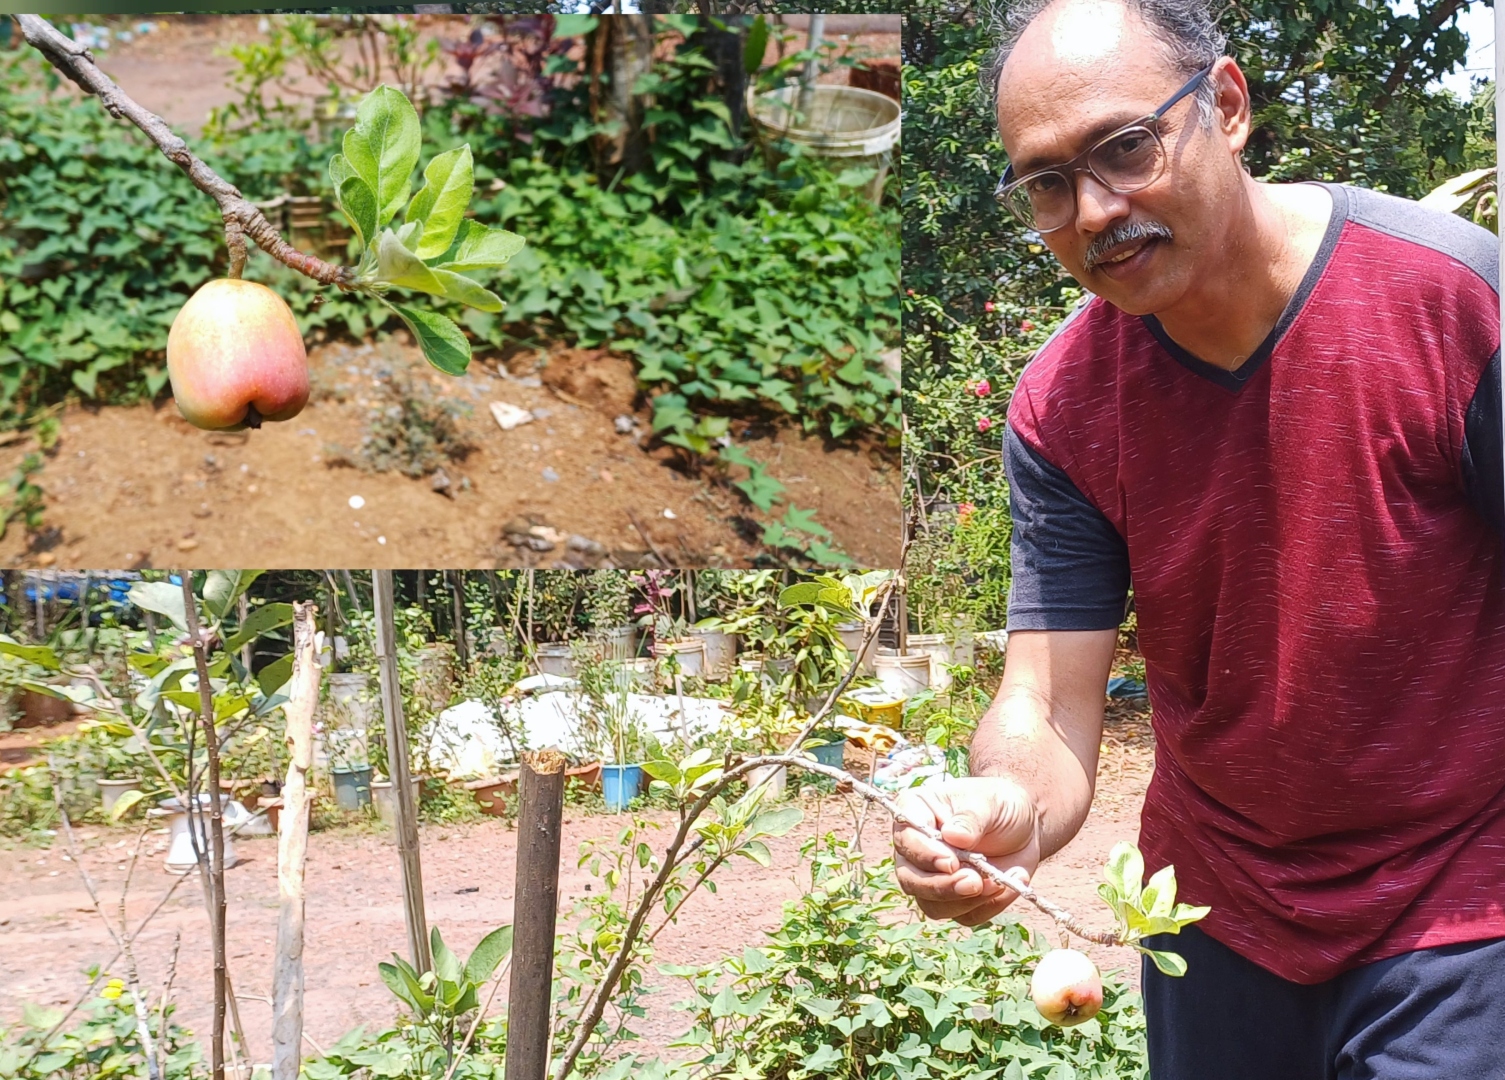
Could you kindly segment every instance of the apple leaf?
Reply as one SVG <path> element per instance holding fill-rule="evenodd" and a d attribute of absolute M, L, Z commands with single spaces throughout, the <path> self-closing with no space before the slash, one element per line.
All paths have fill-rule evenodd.
<path fill-rule="evenodd" d="M 1143 858 L 1136 846 L 1126 842 L 1119 842 L 1112 849 L 1105 867 L 1105 879 L 1113 885 L 1128 904 L 1137 904 L 1140 898 L 1144 866 Z"/>
<path fill-rule="evenodd" d="M 292 623 L 294 614 L 292 605 L 284 602 L 267 604 L 253 609 L 232 636 L 225 641 L 224 648 L 227 653 L 234 653 L 246 644 L 271 630 Z"/>
<path fill-rule="evenodd" d="M 392 310 L 401 317 L 415 337 L 429 362 L 437 369 L 451 375 L 464 375 L 471 358 L 470 345 L 460 327 L 447 317 L 434 312 L 383 301 Z"/>
<path fill-rule="evenodd" d="M 367 183 L 360 177 L 352 175 L 343 179 L 338 188 L 338 200 L 340 208 L 359 238 L 363 249 L 375 243 L 377 235 L 377 208 L 375 195 Z"/>
<path fill-rule="evenodd" d="M 376 193 L 378 210 L 377 227 L 385 226 L 407 200 L 421 145 L 421 134 L 418 116 L 411 103 L 402 92 L 390 86 L 382 85 L 368 95 L 358 107 L 356 126 L 346 133 L 343 142 L 344 155 L 351 169 Z"/>
<path fill-rule="evenodd" d="M 13 656 L 51 671 L 58 671 L 61 667 L 61 662 L 55 650 L 51 647 L 23 645 L 7 637 L 0 637 L 0 653 Z"/>
<path fill-rule="evenodd" d="M 439 154 L 431 161 L 424 172 L 425 183 L 408 205 L 404 220 L 420 222 L 423 227 L 422 239 L 413 251 L 421 258 L 427 259 L 444 253 L 452 244 L 473 192 L 473 162 L 471 148 L 467 145 Z"/>
<path fill-rule="evenodd" d="M 489 227 L 472 220 L 464 220 L 456 232 L 453 244 L 432 264 L 436 267 L 456 272 L 501 267 L 526 246 L 526 238 L 503 229 Z"/>
<path fill-rule="evenodd" d="M 256 682 L 264 695 L 271 696 L 286 683 L 291 676 L 293 665 L 293 654 L 289 653 L 261 669 L 255 676 Z"/>
<path fill-rule="evenodd" d="M 435 268 L 429 271 L 444 285 L 446 297 L 471 307 L 488 312 L 501 312 L 505 306 L 502 300 L 492 292 L 471 279 L 444 269 Z"/>
<path fill-rule="evenodd" d="M 387 229 L 382 232 L 377 248 L 378 280 L 397 286 L 440 296 L 447 296 L 445 284 L 412 251 L 407 248 L 392 230 Z"/>
<path fill-rule="evenodd" d="M 138 607 L 166 616 L 178 629 L 186 632 L 187 628 L 183 597 L 181 587 L 167 582 L 136 582 L 131 587 L 128 594 L 129 600 Z"/>
<path fill-rule="evenodd" d="M 1187 964 L 1183 957 L 1178 953 L 1167 951 L 1155 950 L 1136 945 L 1135 947 L 1149 957 L 1160 971 L 1169 976 L 1178 977 L 1184 976 L 1187 971 Z"/>
<path fill-rule="evenodd" d="M 513 927 L 509 924 L 490 932 L 479 942 L 466 961 L 465 976 L 473 984 L 483 984 L 488 980 L 511 949 L 513 940 Z"/>
<path fill-rule="evenodd" d="M 215 618 L 222 618 L 229 613 L 231 607 L 246 590 L 265 571 L 257 570 L 237 570 L 225 571 L 215 570 L 208 573 L 203 590 L 203 600 L 206 611 Z"/>

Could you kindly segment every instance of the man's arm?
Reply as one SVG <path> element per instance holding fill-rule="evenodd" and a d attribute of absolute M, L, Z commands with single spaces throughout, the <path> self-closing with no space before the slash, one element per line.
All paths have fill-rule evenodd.
<path fill-rule="evenodd" d="M 1051 857 L 1077 833 L 1086 817 L 1093 796 L 1105 707 L 1105 693 L 1116 645 L 1117 631 L 1016 631 L 1009 636 L 1003 681 L 993 703 L 980 721 L 970 746 L 972 775 L 1004 778 L 1017 784 L 1031 795 L 1040 830 L 1040 859 Z"/>

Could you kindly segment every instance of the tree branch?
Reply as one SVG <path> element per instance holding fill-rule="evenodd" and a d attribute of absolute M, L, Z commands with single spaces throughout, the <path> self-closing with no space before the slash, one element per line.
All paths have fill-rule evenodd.
<path fill-rule="evenodd" d="M 1397 92 L 1427 43 L 1431 41 L 1441 29 L 1442 25 L 1455 15 L 1464 4 L 1465 0 L 1441 0 L 1436 6 L 1419 16 L 1420 28 L 1398 55 L 1393 67 L 1372 107 L 1378 112 L 1383 110 Z"/>
<path fill-rule="evenodd" d="M 139 105 L 95 65 L 91 52 L 70 39 L 37 14 L 17 14 L 22 34 L 51 64 L 87 93 L 97 96 L 111 117 L 129 120 L 153 141 L 162 153 L 185 172 L 196 187 L 216 200 L 225 223 L 225 240 L 230 255 L 229 278 L 240 278 L 246 258 L 245 236 L 274 259 L 323 284 L 349 289 L 355 275 L 352 268 L 337 266 L 301 252 L 286 242 L 258 208 L 190 151 L 186 143 L 160 117 Z"/>

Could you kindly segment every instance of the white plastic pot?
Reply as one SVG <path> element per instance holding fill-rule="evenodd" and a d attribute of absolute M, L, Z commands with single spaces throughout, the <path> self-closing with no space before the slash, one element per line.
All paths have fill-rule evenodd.
<path fill-rule="evenodd" d="M 856 657 L 860 648 L 865 631 L 862 624 L 854 622 L 839 623 L 835 628 L 838 635 L 849 652 Z M 866 651 L 860 658 L 860 674 L 874 675 L 873 660 L 877 646 L 877 635 L 875 634 Z"/>
<path fill-rule="evenodd" d="M 763 765 L 747 771 L 746 778 L 749 789 L 760 785 L 764 786 L 764 800 L 783 798 L 787 782 L 787 767 L 782 765 Z"/>
<path fill-rule="evenodd" d="M 880 651 L 874 659 L 875 674 L 880 685 L 895 697 L 908 699 L 929 687 L 931 657 L 925 653 L 914 653 L 900 654 L 886 649 Z"/>
<path fill-rule="evenodd" d="M 943 692 L 951 686 L 951 676 L 944 665 L 953 663 L 953 646 L 945 634 L 910 634 L 907 639 L 908 650 L 913 653 L 925 653 L 930 657 L 929 684 L 930 688 Z"/>
<path fill-rule="evenodd" d="M 188 874 L 198 865 L 194 848 L 195 838 L 200 850 L 212 859 L 211 844 L 209 839 L 211 804 L 208 794 L 199 794 L 197 798 L 197 809 L 192 822 L 185 806 L 175 797 L 161 801 L 158 805 L 167 814 L 170 846 L 165 862 L 167 871 L 178 874 Z M 223 866 L 228 869 L 237 863 L 229 821 L 225 820 L 224 825 Z M 230 796 L 221 794 L 221 812 L 224 817 L 231 801 Z"/>
<path fill-rule="evenodd" d="M 700 640 L 703 644 L 705 656 L 704 661 L 705 677 L 714 680 L 724 680 L 730 677 L 736 654 L 736 638 L 723 630 L 691 627 L 687 631 L 691 638 Z"/>
<path fill-rule="evenodd" d="M 665 642 L 655 642 L 653 651 L 655 656 L 661 659 L 672 655 L 676 658 L 681 670 L 681 674 L 686 677 L 698 677 L 704 675 L 706 668 L 706 654 L 705 643 L 698 638 L 679 641 Z"/>
<path fill-rule="evenodd" d="M 572 678 L 577 674 L 569 643 L 544 643 L 537 646 L 536 661 L 540 673 L 566 678 Z"/>
<path fill-rule="evenodd" d="M 783 138 L 806 149 L 812 155 L 827 159 L 835 169 L 870 167 L 877 171 L 864 194 L 875 204 L 881 200 L 885 180 L 901 131 L 901 109 L 899 103 L 881 93 L 847 86 L 819 84 L 809 88 L 809 96 L 802 102 L 802 86 L 794 84 L 759 95 L 750 87 L 747 94 L 747 111 L 771 158 L 777 155 L 770 143 Z"/>

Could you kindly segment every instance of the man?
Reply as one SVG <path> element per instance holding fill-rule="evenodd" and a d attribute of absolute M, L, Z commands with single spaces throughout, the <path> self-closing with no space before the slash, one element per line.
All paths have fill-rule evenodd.
<path fill-rule="evenodd" d="M 1190 972 L 1179 980 L 1142 968 L 1154 1080 L 1446 1080 L 1505 1076 L 1505 567 L 1496 238 L 1471 224 L 1388 196 L 1339 185 L 1258 183 L 1240 165 L 1251 122 L 1248 86 L 1200 0 L 1030 0 L 1011 14 L 992 82 L 1008 165 L 998 194 L 1095 298 L 1078 309 L 1024 371 L 1011 405 L 1004 444 L 1015 523 L 1008 655 L 1002 686 L 972 742 L 973 777 L 907 796 L 906 810 L 941 829 L 948 842 L 1031 873 L 1080 829 L 1093 795 L 1107 678 L 1131 578 L 1158 746 L 1139 837 L 1149 869 L 1174 863 L 1185 902 L 1213 906 L 1204 923 L 1151 943 L 1183 954 Z M 1016 899 L 911 829 L 895 830 L 898 879 L 928 916 L 976 926 Z"/>

